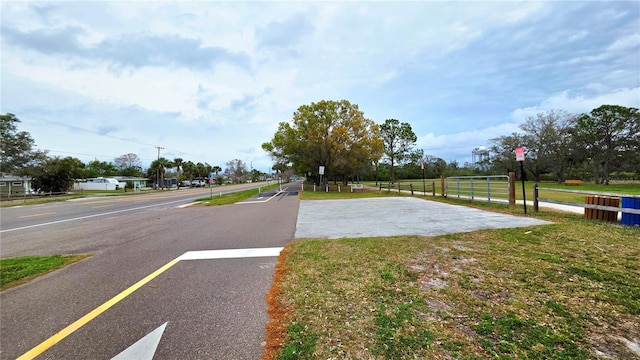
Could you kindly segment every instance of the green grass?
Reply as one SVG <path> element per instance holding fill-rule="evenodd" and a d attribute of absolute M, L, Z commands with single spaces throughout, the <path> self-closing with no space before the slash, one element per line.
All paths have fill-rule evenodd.
<path fill-rule="evenodd" d="M 425 358 L 482 359 L 597 359 L 596 349 L 610 358 L 639 358 L 621 339 L 633 342 L 640 338 L 640 254 L 640 229 L 586 220 L 580 216 L 543 211 L 534 216 L 556 224 L 525 228 L 490 230 L 430 237 L 410 236 L 329 240 L 309 239 L 291 242 L 281 255 L 278 273 L 278 308 L 285 311 L 285 347 L 274 358 L 326 359 L 331 358 L 402 359 Z M 488 208 L 507 213 L 520 214 L 521 210 L 491 203 Z"/>
<path fill-rule="evenodd" d="M 222 193 L 213 191 L 213 195 L 197 199 L 197 201 L 204 205 L 209 206 L 216 206 L 232 204 L 248 199 L 268 190 L 276 189 L 280 186 L 278 184 L 274 184 L 261 187 L 261 189 L 256 188 L 252 189 L 234 192 L 226 193 Z"/>
<path fill-rule="evenodd" d="M 34 278 L 68 265 L 80 261 L 90 255 L 55 255 L 53 256 L 29 256 L 5 259 L 0 259 L 0 291 L 26 282 Z"/>
<path fill-rule="evenodd" d="M 305 185 L 305 191 L 300 193 L 300 198 L 304 200 L 315 200 L 346 199 L 361 198 L 384 197 L 411 196 L 409 194 L 403 193 L 398 194 L 398 192 L 391 191 L 391 192 L 367 189 L 350 192 L 349 190 L 340 192 L 334 191 L 324 192 L 326 191 L 318 191 L 314 192 Z"/>

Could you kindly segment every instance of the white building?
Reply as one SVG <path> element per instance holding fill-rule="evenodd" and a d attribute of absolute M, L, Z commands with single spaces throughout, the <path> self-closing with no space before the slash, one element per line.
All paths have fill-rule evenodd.
<path fill-rule="evenodd" d="M 109 178 L 99 177 L 97 178 L 88 178 L 85 180 L 76 180 L 74 184 L 74 190 L 118 190 L 124 188 L 126 184 L 125 182 L 120 182 L 115 178 Z"/>

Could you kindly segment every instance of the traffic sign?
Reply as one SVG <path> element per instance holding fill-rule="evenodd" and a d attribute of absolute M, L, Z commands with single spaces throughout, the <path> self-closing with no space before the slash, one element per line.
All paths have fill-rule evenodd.
<path fill-rule="evenodd" d="M 525 159 L 525 151 L 524 147 L 519 147 L 515 149 L 516 157 L 516 161 L 524 161 Z"/>

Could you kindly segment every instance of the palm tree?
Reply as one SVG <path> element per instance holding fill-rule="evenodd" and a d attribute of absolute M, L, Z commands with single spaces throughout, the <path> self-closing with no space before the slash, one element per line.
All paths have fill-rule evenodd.
<path fill-rule="evenodd" d="M 164 187 L 164 176 L 166 169 L 166 168 L 170 168 L 173 167 L 173 163 L 169 160 L 163 157 L 160 157 L 157 161 L 157 171 L 159 175 L 159 178 L 161 182 L 162 186 L 163 189 Z"/>
<path fill-rule="evenodd" d="M 182 181 L 180 175 L 183 164 L 183 162 L 184 162 L 182 158 L 174 158 L 173 160 L 173 164 L 176 169 L 178 182 Z"/>

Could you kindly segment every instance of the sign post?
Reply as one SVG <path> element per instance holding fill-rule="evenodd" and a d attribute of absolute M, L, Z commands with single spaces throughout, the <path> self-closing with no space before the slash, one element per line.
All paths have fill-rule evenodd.
<path fill-rule="evenodd" d="M 322 189 L 323 184 L 322 179 L 323 174 L 324 176 L 325 167 L 323 166 L 319 166 L 319 183 L 320 181 L 319 187 Z"/>
<path fill-rule="evenodd" d="M 525 185 L 524 172 L 524 168 L 523 164 L 525 159 L 525 151 L 524 147 L 520 147 L 515 149 L 516 157 L 516 161 L 520 163 L 521 173 L 522 190 L 523 194 L 524 212 L 526 215 L 527 213 L 526 196 Z"/>
<path fill-rule="evenodd" d="M 213 182 L 214 174 L 213 172 L 210 172 L 208 182 L 209 182 L 210 190 L 210 198 L 212 199 Z"/>
<path fill-rule="evenodd" d="M 424 161 L 421 161 L 422 176 L 423 184 L 423 196 L 426 196 L 426 191 L 425 176 L 424 165 Z"/>

